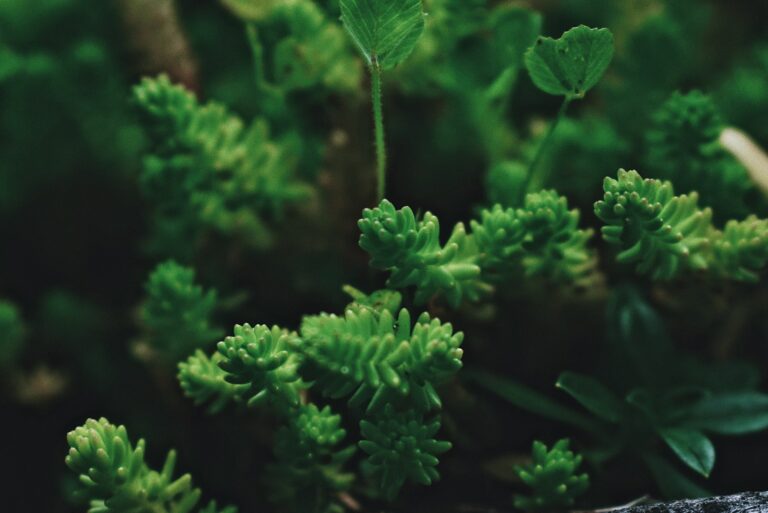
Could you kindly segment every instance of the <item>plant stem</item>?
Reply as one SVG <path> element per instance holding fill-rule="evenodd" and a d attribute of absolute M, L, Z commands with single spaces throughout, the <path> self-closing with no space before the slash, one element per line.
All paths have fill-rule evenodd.
<path fill-rule="evenodd" d="M 521 194 L 524 196 L 529 190 L 532 183 L 537 183 L 534 179 L 537 167 L 543 155 L 545 150 L 551 141 L 551 139 L 559 123 L 565 116 L 566 111 L 571 100 L 570 98 L 565 97 L 558 111 L 556 118 L 550 125 L 547 132 L 538 148 L 529 168 L 528 174 L 521 190 Z"/>
<path fill-rule="evenodd" d="M 378 63 L 374 62 L 371 66 L 371 87 L 375 132 L 375 139 L 377 162 L 377 194 L 379 202 L 384 198 L 386 187 L 386 163 L 387 159 L 386 154 L 384 126 L 382 108 L 381 77 L 381 70 Z"/>

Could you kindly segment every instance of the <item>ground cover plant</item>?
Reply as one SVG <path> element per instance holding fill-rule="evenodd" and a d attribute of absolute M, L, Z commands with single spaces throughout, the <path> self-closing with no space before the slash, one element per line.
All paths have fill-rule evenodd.
<path fill-rule="evenodd" d="M 119 0 L 94 4 L 85 0 L 4 1 L 0 5 L 0 376 L 8 511 L 147 513 L 538 512 L 598 509 L 636 501 L 700 497 L 768 488 L 761 464 L 768 456 L 768 391 L 764 380 L 768 351 L 768 129 L 768 68 L 763 3 L 686 0 L 592 1 L 402 0 Z"/>

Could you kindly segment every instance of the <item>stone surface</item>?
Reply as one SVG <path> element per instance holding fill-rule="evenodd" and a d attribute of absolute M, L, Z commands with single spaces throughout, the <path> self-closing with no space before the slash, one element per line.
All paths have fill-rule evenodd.
<path fill-rule="evenodd" d="M 612 509 L 609 513 L 768 513 L 768 492 L 746 492 L 741 494 L 692 500 L 686 500 L 648 505 L 643 505 Z"/>

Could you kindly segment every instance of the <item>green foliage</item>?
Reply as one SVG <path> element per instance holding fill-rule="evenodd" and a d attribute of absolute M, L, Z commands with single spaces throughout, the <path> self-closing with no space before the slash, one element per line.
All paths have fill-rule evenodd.
<path fill-rule="evenodd" d="M 441 407 L 441 402 L 434 386 L 446 381 L 461 368 L 463 332 L 454 333 L 451 324 L 444 324 L 424 313 L 412 324 L 410 313 L 403 308 L 396 317 L 388 310 L 348 309 L 343 317 L 325 314 L 305 317 L 301 329 L 301 341 L 296 348 L 305 358 L 301 373 L 327 396 L 333 398 L 349 396 L 351 405 L 365 408 L 370 414 L 379 411 L 386 405 L 394 401 L 407 400 L 407 405 L 420 411 L 428 411 Z"/>
<path fill-rule="evenodd" d="M 551 187 L 577 205 L 591 205 L 599 191 L 603 177 L 625 164 L 630 158 L 630 145 L 623 135 L 605 118 L 592 115 L 577 119 L 567 118 L 561 121 L 541 162 L 541 178 L 540 183 L 531 184 L 533 189 Z M 512 194 L 509 186 L 503 183 L 493 184 L 501 190 L 493 192 L 488 188 L 489 199 L 493 202 L 493 196 Z M 516 203 L 507 204 L 502 202 L 506 206 L 516 206 Z"/>
<path fill-rule="evenodd" d="M 735 280 L 751 282 L 759 282 L 759 273 L 765 268 L 768 261 L 768 220 L 756 218 L 753 214 L 741 221 L 732 220 L 727 223 L 722 233 L 715 237 L 712 245 L 713 257 L 713 265 L 715 272 Z"/>
<path fill-rule="evenodd" d="M 186 474 L 177 479 L 173 479 L 176 456 L 175 451 L 170 451 L 160 472 L 150 469 L 144 461 L 145 441 L 140 439 L 134 448 L 124 426 L 115 426 L 103 418 L 99 420 L 88 419 L 85 424 L 70 432 L 66 437 L 70 447 L 65 463 L 79 476 L 80 487 L 78 492 L 81 497 L 90 500 L 90 513 L 218 513 L 236 513 L 236 508 L 229 507 L 219 510 L 213 502 L 205 507 L 198 507 L 201 491 L 192 486 L 191 476 Z"/>
<path fill-rule="evenodd" d="M 354 479 L 354 475 L 343 471 L 343 467 L 356 451 L 354 446 L 338 447 L 347 434 L 341 426 L 341 416 L 332 413 L 328 406 L 320 409 L 313 404 L 300 406 L 293 414 L 289 423 L 277 432 L 274 450 L 277 461 L 268 468 L 268 480 L 271 487 L 272 499 L 290 511 L 298 513 L 339 513 L 345 510 L 338 503 L 338 493 L 349 489 Z"/>
<path fill-rule="evenodd" d="M 354 301 L 346 306 L 345 311 L 350 310 L 357 312 L 359 310 L 371 310 L 377 313 L 387 311 L 393 315 L 396 315 L 400 309 L 402 302 L 402 296 L 398 291 L 387 289 L 378 290 L 368 295 L 346 284 L 343 289 Z"/>
<path fill-rule="evenodd" d="M 141 309 L 141 321 L 146 332 L 144 340 L 167 363 L 174 364 L 197 349 L 212 344 L 222 335 L 222 330 L 211 325 L 211 318 L 217 302 L 217 294 L 215 290 L 205 291 L 201 286 L 196 284 L 194 270 L 170 260 L 158 265 L 150 275 L 145 287 L 147 297 Z"/>
<path fill-rule="evenodd" d="M 516 467 L 517 473 L 521 480 L 532 489 L 532 496 L 515 496 L 515 506 L 526 511 L 550 511 L 571 508 L 574 503 L 575 498 L 584 493 L 589 485 L 589 476 L 585 473 L 577 474 L 583 456 L 574 454 L 569 448 L 569 440 L 563 439 L 556 442 L 549 451 L 547 446 L 538 440 L 533 443 L 532 454 L 533 460 L 530 464 Z"/>
<path fill-rule="evenodd" d="M 359 444 L 361 449 L 369 455 L 364 467 L 364 472 L 375 480 L 386 498 L 393 499 L 407 480 L 424 485 L 430 485 L 440 477 L 435 467 L 439 462 L 437 457 L 451 448 L 450 442 L 437 440 L 433 437 L 441 427 L 439 419 L 427 420 L 413 411 L 397 413 L 389 405 L 380 417 L 373 421 L 363 420 L 360 427 L 363 438 Z"/>
<path fill-rule="evenodd" d="M 348 397 L 351 406 L 365 417 L 361 426 L 373 440 L 360 445 L 370 456 L 365 464 L 388 497 L 393 498 L 406 478 L 394 484 L 392 475 L 381 482 L 385 466 L 408 466 L 411 478 L 425 484 L 436 477 L 437 457 L 417 457 L 420 451 L 435 449 L 434 454 L 448 450 L 449 444 L 417 439 L 433 435 L 439 427 L 439 420 L 430 421 L 425 431 L 419 419 L 442 407 L 436 387 L 450 379 L 461 367 L 463 334 L 424 313 L 412 324 L 410 312 L 400 308 L 401 296 L 398 291 L 382 290 L 368 295 L 347 285 L 346 290 L 355 300 L 347 306 L 343 317 L 326 314 L 304 317 L 299 335 L 276 327 L 236 325 L 234 335 L 219 343 L 218 352 L 210 358 L 199 351 L 180 365 L 179 379 L 186 394 L 197 403 L 210 403 L 209 411 L 218 412 L 229 403 L 249 399 L 247 405 L 266 404 L 286 423 L 278 431 L 275 446 L 276 462 L 268 468 L 268 477 L 273 499 L 291 511 L 324 513 L 341 511 L 337 495 L 351 486 L 353 476 L 343 470 L 354 451 L 354 446 L 344 447 L 340 445 L 346 435 L 340 416 L 307 401 L 303 388 L 333 399 Z M 381 450 L 372 455 L 370 442 L 384 443 L 377 433 L 386 433 L 394 444 L 399 437 L 407 444 L 417 436 L 416 444 L 397 455 L 382 456 Z M 424 461 L 424 469 L 409 460 Z M 390 422 L 377 428 L 373 425 L 385 420 Z"/>
<path fill-rule="evenodd" d="M 540 36 L 532 47 L 525 53 L 525 63 L 533 81 L 537 87 L 549 94 L 565 96 L 567 100 L 582 98 L 601 78 L 613 58 L 613 35 L 609 29 L 594 29 L 581 25 L 565 32 L 556 40 L 551 38 Z"/>
<path fill-rule="evenodd" d="M 603 370 L 611 379 L 608 386 L 604 379 L 570 372 L 562 373 L 556 385 L 584 407 L 590 417 L 511 380 L 486 373 L 472 374 L 474 381 L 496 393 L 516 406 L 588 433 L 594 444 L 589 453 L 596 463 L 636 453 L 648 466 L 661 488 L 670 496 L 699 496 L 707 493 L 666 460 L 672 454 L 693 471 L 707 477 L 714 466 L 715 451 L 708 434 L 742 434 L 758 432 L 768 428 L 768 395 L 755 391 L 758 384 L 754 369 L 748 366 L 729 364 L 703 364 L 680 352 L 668 338 L 660 318 L 634 289 L 619 288 L 610 303 L 608 313 L 607 368 Z M 663 441 L 669 449 L 658 448 L 658 441 Z"/>
<path fill-rule="evenodd" d="M 619 170 L 617 179 L 606 178 L 604 182 L 604 199 L 595 203 L 595 214 L 607 224 L 602 229 L 603 238 L 609 243 L 619 246 L 621 250 L 617 257 L 618 262 L 635 263 L 638 272 L 660 279 L 671 279 L 682 271 L 703 269 L 707 268 L 707 260 L 703 252 L 708 243 L 711 227 L 711 210 L 698 208 L 698 194 L 694 192 L 689 195 L 675 196 L 671 183 L 652 179 L 644 179 L 635 171 Z"/>
<path fill-rule="evenodd" d="M 498 204 L 491 210 L 481 211 L 481 222 L 472 221 L 472 232 L 481 255 L 480 265 L 485 275 L 501 276 L 504 280 L 521 272 L 528 277 L 542 277 L 548 280 L 565 284 L 582 282 L 594 272 L 596 261 L 587 244 L 592 235 L 592 231 L 579 229 L 579 210 L 569 210 L 566 198 L 550 190 L 526 195 L 523 208 L 503 210 Z"/>
<path fill-rule="evenodd" d="M 8 369 L 15 364 L 23 347 L 24 337 L 24 327 L 18 309 L 11 303 L 4 300 L 0 300 L 0 369 Z"/>
<path fill-rule="evenodd" d="M 715 213 L 722 219 L 745 215 L 748 210 L 744 199 L 751 186 L 746 170 L 723 150 L 718 140 L 724 124 L 711 98 L 697 90 L 686 94 L 675 92 L 653 116 L 653 125 L 647 132 L 647 168 L 654 177 L 672 181 L 679 190 L 696 190 L 700 195 L 702 203 L 713 208 Z"/>
<path fill-rule="evenodd" d="M 637 271 L 657 279 L 670 279 L 692 270 L 709 270 L 713 276 L 747 282 L 758 282 L 759 274 L 768 262 L 768 224 L 754 215 L 742 221 L 729 221 L 722 232 L 711 224 L 711 210 L 698 208 L 698 193 L 675 196 L 671 183 L 652 179 L 644 179 L 635 171 L 619 170 L 618 179 L 606 178 L 604 184 L 604 199 L 595 203 L 595 213 L 607 224 L 601 230 L 606 241 L 622 248 L 616 259 L 623 263 L 636 263 Z"/>
<path fill-rule="evenodd" d="M 227 382 L 237 385 L 248 385 L 249 389 L 242 394 L 248 397 L 248 405 L 254 405 L 268 400 L 280 407 L 284 405 L 294 407 L 298 406 L 300 399 L 299 394 L 302 384 L 297 373 L 298 362 L 295 353 L 291 352 L 291 346 L 297 339 L 295 334 L 274 326 L 270 328 L 264 325 L 245 325 L 235 325 L 233 334 L 217 344 L 218 351 L 222 358 L 218 366 L 227 374 L 225 378 Z"/>
<path fill-rule="evenodd" d="M 490 288 L 480 277 L 481 271 L 477 262 L 478 254 L 473 240 L 467 234 L 463 224 L 457 224 L 447 242 L 442 247 L 439 240 L 440 230 L 438 218 L 427 211 L 419 220 L 408 206 L 398 210 L 387 200 L 383 200 L 377 208 L 364 210 L 358 225 L 361 231 L 360 246 L 371 254 L 371 265 L 375 268 L 392 271 L 387 285 L 396 288 L 416 286 L 416 303 L 424 303 L 436 295 L 443 295 L 450 305 L 456 306 L 465 298 L 471 301 L 476 301 L 489 292 Z"/>
<path fill-rule="evenodd" d="M 360 246 L 371 254 L 371 266 L 392 272 L 387 285 L 397 288 L 416 286 L 416 302 L 423 303 L 435 296 L 443 297 L 450 305 L 456 307 L 464 300 L 475 302 L 490 294 L 492 283 L 502 283 L 518 277 L 538 277 L 565 284 L 584 283 L 595 270 L 595 257 L 587 247 L 592 231 L 578 229 L 579 213 L 575 210 L 568 210 L 567 200 L 552 190 L 526 195 L 524 205 L 517 209 L 505 209 L 498 205 L 480 212 L 480 219 L 471 221 L 472 234 L 467 234 L 462 223 L 457 224 L 445 245 L 439 245 L 439 219 L 428 211 L 418 220 L 409 206 L 398 210 L 386 199 L 376 209 L 365 209 L 358 225 L 361 231 Z"/>
<path fill-rule="evenodd" d="M 506 208 L 518 206 L 521 193 L 525 186 L 526 179 L 528 172 L 527 166 L 523 162 L 511 160 L 498 162 L 487 172 L 485 185 L 487 198 L 491 204 Z"/>
<path fill-rule="evenodd" d="M 353 93 L 358 89 L 362 73 L 362 68 L 352 52 L 345 31 L 322 11 L 315 1 L 307 0 L 296 0 L 288 2 L 272 2 L 237 0 L 223 0 L 224 4 L 246 21 L 250 22 L 251 40 L 254 45 L 258 85 L 270 96 L 310 90 L 314 91 L 323 90 L 330 92 Z"/>
<path fill-rule="evenodd" d="M 151 143 L 151 153 L 146 157 L 140 181 L 145 194 L 154 206 L 154 238 L 150 246 L 162 254 L 186 256 L 193 254 L 207 230 L 238 237 L 253 248 L 263 248 L 272 240 L 266 222 L 278 218 L 285 204 L 294 202 L 306 196 L 307 188 L 294 179 L 296 161 L 290 155 L 295 151 L 288 139 L 276 141 L 270 139 L 266 122 L 258 119 L 248 126 L 217 103 L 200 105 L 192 94 L 180 86 L 172 84 L 165 75 L 154 79 L 144 79 L 134 90 L 134 97 L 140 109 Z"/>
<path fill-rule="evenodd" d="M 186 360 L 179 363 L 178 379 L 185 395 L 193 400 L 196 405 L 209 403 L 208 409 L 209 413 L 217 413 L 226 407 L 230 402 L 239 402 L 248 389 L 247 385 L 237 385 L 226 381 L 227 373 L 219 366 L 225 358 L 219 353 L 214 353 L 210 358 L 202 350 L 198 350 Z"/>
<path fill-rule="evenodd" d="M 761 41 L 743 55 L 738 57 L 738 61 L 732 70 L 731 69 L 713 93 L 718 107 L 729 122 L 745 130 L 764 144 L 768 139 L 768 128 L 760 121 L 768 117 L 768 43 Z"/>
<path fill-rule="evenodd" d="M 404 61 L 413 50 L 424 29 L 424 16 L 421 0 L 340 0 L 342 22 L 364 57 L 368 65 L 375 68 L 389 69 Z"/>

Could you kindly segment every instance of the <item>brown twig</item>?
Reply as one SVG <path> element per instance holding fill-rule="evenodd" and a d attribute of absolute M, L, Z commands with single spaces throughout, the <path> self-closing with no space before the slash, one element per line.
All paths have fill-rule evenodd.
<path fill-rule="evenodd" d="M 129 49 L 132 54 L 137 72 L 143 75 L 154 75 L 166 72 L 174 82 L 182 84 L 193 92 L 199 92 L 198 66 L 186 36 L 179 21 L 175 0 L 118 0 L 117 4 Z"/>

